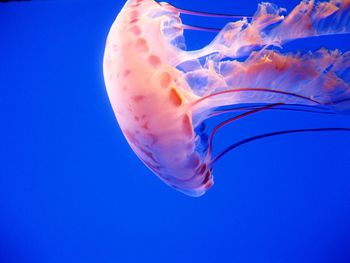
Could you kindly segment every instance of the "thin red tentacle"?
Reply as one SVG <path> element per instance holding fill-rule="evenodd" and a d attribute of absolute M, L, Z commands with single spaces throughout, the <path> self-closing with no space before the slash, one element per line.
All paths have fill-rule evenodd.
<path fill-rule="evenodd" d="M 210 156 L 212 152 L 212 150 L 213 138 L 217 131 L 228 124 L 247 116 L 252 115 L 252 114 L 278 106 L 283 105 L 283 103 L 275 103 L 277 104 L 273 104 L 262 107 L 252 110 L 231 118 L 217 125 L 212 131 L 210 135 L 209 139 L 208 156 Z"/>
<path fill-rule="evenodd" d="M 315 107 L 316 110 L 313 109 L 314 107 L 312 106 L 308 106 L 313 110 L 305 109 L 301 109 L 289 107 L 290 108 L 280 108 L 282 107 L 276 108 L 277 107 L 269 109 L 271 110 L 282 110 L 286 111 L 305 112 L 309 113 L 328 114 L 336 114 L 336 113 L 323 108 L 317 107 Z M 244 107 L 240 107 L 229 109 L 227 109 L 215 111 L 212 113 L 208 115 L 209 118 L 214 117 L 223 114 L 228 113 L 241 111 L 255 109 L 259 108 L 259 106 L 242 106 Z M 306 107 L 303 105 L 290 105 L 293 106 L 302 106 Z"/>
<path fill-rule="evenodd" d="M 296 133 L 318 132 L 333 131 L 340 131 L 350 132 L 350 128 L 312 128 L 308 129 L 301 129 L 289 130 L 273 132 L 259 135 L 248 138 L 231 145 L 218 154 L 215 158 L 213 158 L 209 165 L 209 167 L 211 167 L 222 157 L 227 153 L 240 146 L 248 143 L 254 141 L 270 137 L 281 135 Z"/>
<path fill-rule="evenodd" d="M 261 88 L 236 88 L 238 89 L 234 89 L 226 90 L 210 94 L 199 99 L 193 102 L 190 106 L 191 107 L 193 107 L 201 102 L 213 97 L 221 95 L 230 93 L 243 92 L 251 91 L 264 92 L 281 94 L 294 97 L 301 98 L 319 105 L 321 105 L 323 104 L 313 99 L 297 94 L 283 91 L 271 89 Z"/>

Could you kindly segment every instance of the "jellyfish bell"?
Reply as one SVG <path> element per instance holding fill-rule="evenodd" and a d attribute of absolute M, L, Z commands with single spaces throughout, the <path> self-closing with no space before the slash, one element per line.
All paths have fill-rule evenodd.
<path fill-rule="evenodd" d="M 110 31 L 107 42 L 104 63 L 104 75 L 109 97 L 119 124 L 128 142 L 133 150 L 144 163 L 165 182 L 178 189 L 190 195 L 202 195 L 212 182 L 210 171 L 205 168 L 205 159 L 195 151 L 196 145 L 191 112 L 188 108 L 189 103 L 198 99 L 198 96 L 194 95 L 178 70 L 172 66 L 174 58 L 178 57 L 178 49 L 173 46 L 170 38 L 175 39 L 182 34 L 181 29 L 176 28 L 176 23 L 180 23 L 177 15 L 168 11 L 153 1 L 128 1 L 118 16 Z"/>
<path fill-rule="evenodd" d="M 322 49 L 314 53 L 300 54 L 284 54 L 268 47 L 284 44 L 293 39 L 326 34 L 348 33 L 350 29 L 349 11 L 350 1 L 335 0 L 316 4 L 312 1 L 303 1 L 286 18 L 281 14 L 283 10 L 267 3 L 261 4 L 256 14 L 250 19 L 240 17 L 183 10 L 166 3 L 159 3 L 152 0 L 129 0 L 121 10 L 111 28 L 107 39 L 104 58 L 104 76 L 108 94 L 120 128 L 132 149 L 145 165 L 170 186 L 190 196 L 201 196 L 213 185 L 213 165 L 218 158 L 212 158 L 212 143 L 213 137 L 218 129 L 236 120 L 258 112 L 288 105 L 293 110 L 297 108 L 293 105 L 302 105 L 308 107 L 320 107 L 324 110 L 347 112 L 350 108 L 349 68 L 350 64 L 350 54 Z M 183 34 L 185 29 L 206 30 L 211 29 L 184 25 L 179 17 L 183 13 L 193 15 L 225 17 L 231 17 L 236 20 L 223 28 L 209 45 L 199 50 L 186 51 Z M 224 106 L 235 106 L 236 110 L 242 105 L 249 105 L 241 108 L 244 112 L 220 124 L 209 134 L 203 127 L 203 122 L 214 115 L 224 113 L 228 110 L 217 110 Z M 237 59 L 246 57 L 243 61 Z"/>

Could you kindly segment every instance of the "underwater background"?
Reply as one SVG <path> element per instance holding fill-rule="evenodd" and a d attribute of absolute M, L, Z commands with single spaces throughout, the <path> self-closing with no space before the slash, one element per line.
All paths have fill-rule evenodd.
<path fill-rule="evenodd" d="M 214 168 L 215 184 L 202 198 L 190 198 L 167 186 L 148 170 L 130 148 L 117 124 L 104 86 L 102 64 L 105 41 L 111 24 L 124 4 L 122 0 L 51 0 L 0 3 L 0 263 L 27 262 L 47 263 L 60 262 L 90 263 L 165 262 L 202 262 L 273 263 L 350 262 L 350 133 L 330 132 L 283 135 L 256 141 L 240 147 L 224 156 Z M 302 112 L 270 111 L 256 114 L 224 128 L 215 136 L 214 145 L 216 152 L 239 140 L 263 133 L 294 128 L 350 127 L 350 117 L 345 115 L 324 115 Z M 250 15 L 255 12 L 259 1 L 252 0 L 198 1 L 170 0 L 175 6 L 193 10 L 243 15 Z M 350 36 L 339 35 L 300 40 L 287 44 L 283 51 L 298 50 L 305 52 L 323 47 L 345 51 L 350 49 Z M 209 43 L 216 34 L 204 32 L 186 32 L 187 49 L 198 49 Z M 228 19 L 183 16 L 183 23 L 211 27 L 222 27 Z M 272 1 L 290 11 L 299 1 L 281 1 Z"/>

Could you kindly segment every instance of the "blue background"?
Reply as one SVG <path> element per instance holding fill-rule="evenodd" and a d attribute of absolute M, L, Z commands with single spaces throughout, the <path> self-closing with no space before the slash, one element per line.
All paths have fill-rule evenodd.
<path fill-rule="evenodd" d="M 56 262 L 99 262 L 103 263 L 122 262 L 270 262 L 350 262 L 350 134 L 335 132 L 287 135 L 257 141 L 238 148 L 221 159 L 215 168 L 215 186 L 202 198 L 187 197 L 165 185 L 139 161 L 127 144 L 115 120 L 103 82 L 102 61 L 105 40 L 110 26 L 123 4 L 123 0 L 97 1 L 55 1 L 0 4 L 0 263 L 25 262 L 51 263 Z M 349 116 L 321 116 L 316 114 L 271 111 L 252 116 L 228 126 L 217 134 L 214 144 L 217 151 L 240 139 L 265 132 L 294 128 L 327 127 L 349 127 Z M 197 10 L 238 14 L 253 14 L 258 1 L 211 1 L 199 1 L 171 0 L 176 6 Z M 349 50 L 350 36 L 337 36 L 297 41 L 287 45 L 285 50 L 314 50 L 321 46 Z M 208 43 L 213 33 L 191 32 L 186 35 L 189 48 L 198 48 Z M 206 26 L 222 26 L 227 20 L 184 17 L 185 23 Z M 274 1 L 290 10 L 298 1 Z"/>

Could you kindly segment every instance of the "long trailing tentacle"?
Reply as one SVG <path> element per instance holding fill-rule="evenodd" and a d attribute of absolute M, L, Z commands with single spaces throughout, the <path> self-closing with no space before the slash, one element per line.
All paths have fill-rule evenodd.
<path fill-rule="evenodd" d="M 304 112 L 309 113 L 313 113 L 322 114 L 333 115 L 337 113 L 332 111 L 328 109 L 321 107 L 314 106 L 308 105 L 295 105 L 291 104 L 289 105 L 281 105 L 281 107 L 277 107 L 271 108 L 268 110 L 285 111 Z M 261 105 L 258 106 L 254 105 L 247 105 L 249 106 L 235 107 L 226 109 L 222 109 L 216 110 L 208 115 L 208 117 L 215 117 L 215 116 L 227 113 L 237 112 L 247 110 L 257 109 L 258 108 L 263 106 Z M 282 107 L 284 106 L 289 106 L 287 107 Z"/>
<path fill-rule="evenodd" d="M 278 106 L 283 105 L 283 103 L 275 103 L 277 104 L 273 104 L 258 108 L 254 109 L 239 115 L 231 118 L 217 125 L 212 131 L 210 135 L 209 140 L 208 156 L 211 156 L 213 141 L 214 136 L 217 132 L 220 129 L 228 124 L 245 117 L 262 111 Z"/>
<path fill-rule="evenodd" d="M 237 15 L 227 14 L 213 13 L 197 11 L 179 8 L 169 4 L 165 2 L 159 2 L 160 5 L 169 10 L 173 12 L 177 12 L 183 14 L 191 15 L 196 16 L 210 17 L 221 18 L 232 18 L 241 19 L 245 17 L 249 18 L 253 18 L 252 17 L 251 15 L 244 16 L 246 15 Z"/>
<path fill-rule="evenodd" d="M 321 103 L 314 99 L 294 93 L 285 91 L 272 89 L 258 88 L 237 88 L 235 89 L 225 90 L 213 93 L 203 97 L 193 102 L 190 106 L 190 107 L 194 107 L 200 103 L 214 97 L 218 97 L 218 96 L 231 93 L 250 92 L 255 92 L 274 93 L 289 96 L 299 98 L 318 105 L 322 105 Z"/>
<path fill-rule="evenodd" d="M 215 157 L 212 160 L 210 164 L 211 167 L 222 157 L 227 153 L 237 148 L 238 147 L 243 145 L 257 140 L 275 136 L 282 135 L 297 133 L 319 132 L 335 131 L 342 132 L 350 132 L 350 128 L 310 128 L 308 129 L 301 129 L 287 130 L 268 133 L 263 134 L 251 137 L 238 142 L 233 144 L 222 151 Z"/>

